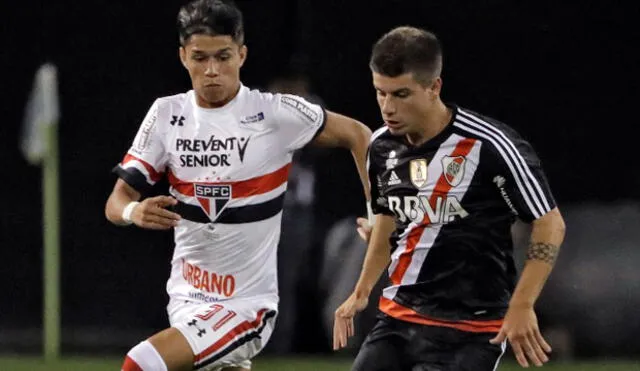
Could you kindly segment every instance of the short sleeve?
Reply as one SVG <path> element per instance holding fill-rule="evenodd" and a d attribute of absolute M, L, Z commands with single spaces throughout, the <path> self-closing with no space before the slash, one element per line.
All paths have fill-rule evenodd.
<path fill-rule="evenodd" d="M 540 160 L 533 148 L 528 142 L 515 134 L 502 137 L 500 142 L 496 142 L 496 145 L 489 146 L 489 154 L 493 169 L 491 173 L 492 181 L 498 189 L 507 205 L 525 222 L 530 222 L 541 217 L 554 208 L 556 204 Z"/>
<path fill-rule="evenodd" d="M 159 104 L 157 99 L 150 108 L 143 121 L 131 146 L 121 162 L 112 170 L 128 184 L 140 192 L 145 192 L 159 180 L 160 180 L 164 172 L 166 164 L 165 165 L 166 152 L 164 147 L 163 136 L 159 128 L 158 118 Z"/>
<path fill-rule="evenodd" d="M 274 119 L 287 150 L 292 151 L 299 149 L 303 147 L 317 136 L 323 130 L 326 120 L 326 111 L 319 105 L 311 103 L 299 96 L 286 94 L 275 94 Z"/>

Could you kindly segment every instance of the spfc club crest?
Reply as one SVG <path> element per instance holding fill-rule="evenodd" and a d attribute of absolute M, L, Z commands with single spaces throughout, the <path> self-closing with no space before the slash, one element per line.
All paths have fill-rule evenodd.
<path fill-rule="evenodd" d="M 411 181 L 415 187 L 420 188 L 424 187 L 427 182 L 427 163 L 426 159 L 417 159 L 410 162 L 410 177 Z"/>
<path fill-rule="evenodd" d="M 215 221 L 222 211 L 225 209 L 228 202 L 231 198 L 232 192 L 232 185 L 226 185 L 200 184 L 195 183 L 194 186 L 195 192 L 195 196 L 201 207 L 209 217 L 211 221 Z"/>
<path fill-rule="evenodd" d="M 454 187 L 460 184 L 464 176 L 464 170 L 466 159 L 464 156 L 444 156 L 442 159 L 443 174 L 446 181 L 453 187 Z"/>

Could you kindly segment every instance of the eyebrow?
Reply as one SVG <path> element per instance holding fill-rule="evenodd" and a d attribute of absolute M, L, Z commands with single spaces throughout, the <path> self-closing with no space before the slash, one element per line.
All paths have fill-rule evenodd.
<path fill-rule="evenodd" d="M 387 92 L 377 87 L 375 87 L 376 90 L 385 93 L 395 95 L 405 92 L 409 92 L 411 91 L 409 88 L 405 87 L 389 92 Z"/>
<path fill-rule="evenodd" d="M 214 55 L 223 53 L 224 52 L 228 52 L 232 50 L 232 48 L 231 47 L 227 47 L 216 51 L 212 53 L 211 54 L 215 54 Z M 195 54 L 210 54 L 202 50 L 193 50 L 192 53 Z"/>

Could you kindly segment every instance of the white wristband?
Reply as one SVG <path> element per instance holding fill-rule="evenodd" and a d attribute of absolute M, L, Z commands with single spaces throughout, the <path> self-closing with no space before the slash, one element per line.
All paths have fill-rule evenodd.
<path fill-rule="evenodd" d="M 375 222 L 375 215 L 372 210 L 371 203 L 371 201 L 367 201 L 366 206 L 367 204 L 367 214 L 370 227 L 371 226 L 373 226 Z"/>
<path fill-rule="evenodd" d="M 127 204 L 123 210 L 122 215 L 122 220 L 127 224 L 132 224 L 131 217 L 131 216 L 133 209 L 140 203 L 137 201 L 133 201 L 128 204 Z"/>

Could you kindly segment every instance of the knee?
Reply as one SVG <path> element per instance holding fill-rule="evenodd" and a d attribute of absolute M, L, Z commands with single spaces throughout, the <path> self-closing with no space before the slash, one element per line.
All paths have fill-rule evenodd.
<path fill-rule="evenodd" d="M 152 344 L 145 340 L 132 348 L 126 355 L 121 371 L 167 371 L 167 367 L 164 361 L 158 352 L 153 346 Z"/>

